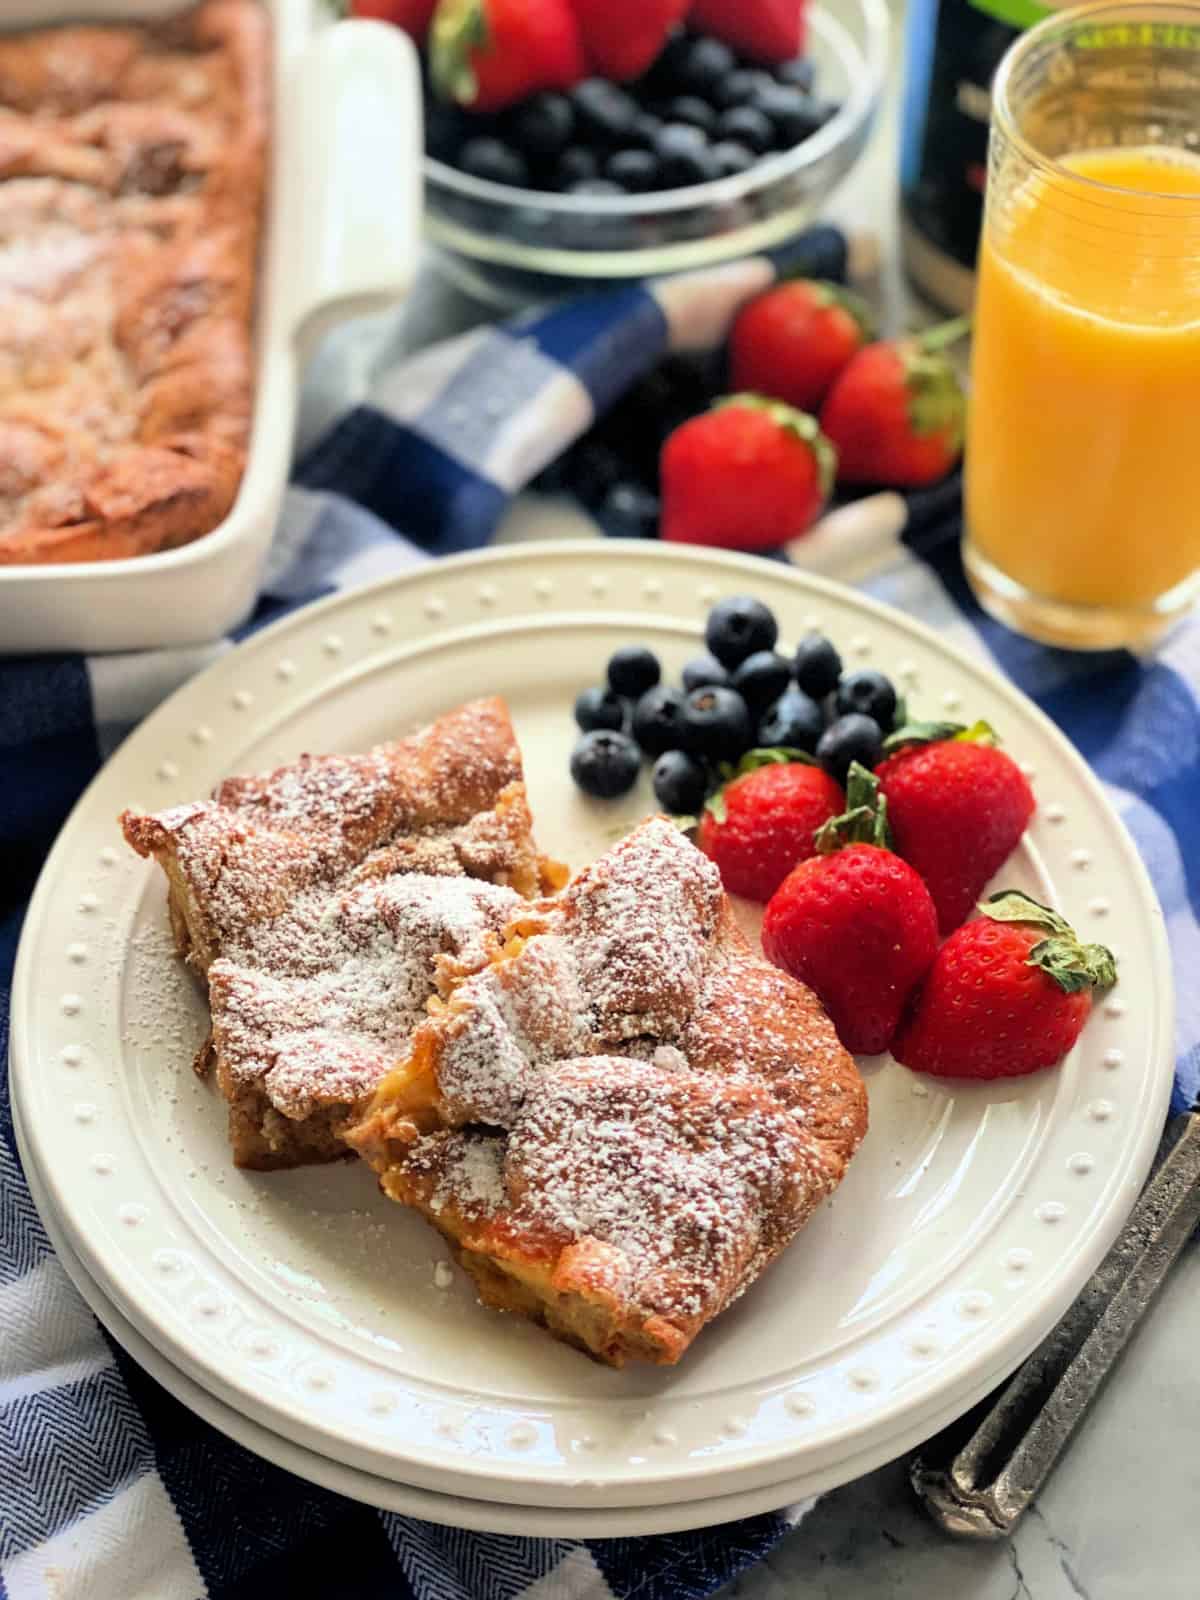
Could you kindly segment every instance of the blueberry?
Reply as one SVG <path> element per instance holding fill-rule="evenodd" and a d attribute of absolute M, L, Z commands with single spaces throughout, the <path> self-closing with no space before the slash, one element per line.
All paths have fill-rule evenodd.
<path fill-rule="evenodd" d="M 639 147 L 652 148 L 663 126 L 662 119 L 650 113 L 640 112 L 631 130 L 631 141 Z"/>
<path fill-rule="evenodd" d="M 476 137 L 464 144 L 459 154 L 458 163 L 462 171 L 474 177 L 498 183 L 519 187 L 527 186 L 530 176 L 528 164 L 520 153 L 499 139 L 492 137 Z"/>
<path fill-rule="evenodd" d="M 807 97 L 805 113 L 809 133 L 814 133 L 824 126 L 836 116 L 841 106 L 836 102 L 811 95 Z"/>
<path fill-rule="evenodd" d="M 739 175 L 749 170 L 758 160 L 757 155 L 745 146 L 729 140 L 722 140 L 712 146 L 712 155 L 721 170 L 721 176 L 730 177 Z"/>
<path fill-rule="evenodd" d="M 841 658 L 832 643 L 820 633 L 809 633 L 797 646 L 793 663 L 793 673 L 799 688 L 814 700 L 821 700 L 837 688 L 842 672 Z"/>
<path fill-rule="evenodd" d="M 469 119 L 459 108 L 437 100 L 431 99 L 426 109 L 425 132 L 425 142 L 428 153 L 436 159 L 456 164 L 462 146 L 468 138 L 477 133 L 478 129 L 474 119 Z"/>
<path fill-rule="evenodd" d="M 607 799 L 618 797 L 632 788 L 640 772 L 641 760 L 636 744 L 625 733 L 609 730 L 597 730 L 583 734 L 575 746 L 570 759 L 571 776 L 582 790 L 593 797 Z"/>
<path fill-rule="evenodd" d="M 682 123 L 668 123 L 663 125 L 655 143 L 655 153 L 659 159 L 664 185 L 669 188 L 678 188 L 709 181 L 721 175 L 705 136 L 700 129 Z"/>
<path fill-rule="evenodd" d="M 632 148 L 618 151 L 608 158 L 604 168 L 605 176 L 628 191 L 638 193 L 650 192 L 663 187 L 661 166 L 657 157 L 652 151 Z"/>
<path fill-rule="evenodd" d="M 817 745 L 816 754 L 823 768 L 844 786 L 851 762 L 857 761 L 869 770 L 879 762 L 882 751 L 882 738 L 878 724 L 872 718 L 856 713 L 840 716 L 826 728 Z"/>
<path fill-rule="evenodd" d="M 577 85 L 571 92 L 571 99 L 580 127 L 598 140 L 614 146 L 628 142 L 641 109 L 631 95 L 617 85 L 602 78 L 591 78 Z"/>
<path fill-rule="evenodd" d="M 695 95 L 676 96 L 663 109 L 666 121 L 697 127 L 706 134 L 713 134 L 717 119 L 717 114 L 712 105 Z"/>
<path fill-rule="evenodd" d="M 705 654 L 695 658 L 687 663 L 683 669 L 682 678 L 684 689 L 688 692 L 705 687 L 729 687 L 731 682 L 728 670 L 714 656 Z"/>
<path fill-rule="evenodd" d="M 692 752 L 715 762 L 737 760 L 751 745 L 753 732 L 750 714 L 745 701 L 732 688 L 706 687 L 692 691 L 687 697 L 683 707 L 684 745 Z"/>
<path fill-rule="evenodd" d="M 670 750 L 662 754 L 657 760 L 653 769 L 652 780 L 656 799 L 665 811 L 677 815 L 696 815 L 704 805 L 709 785 L 708 771 L 703 762 L 696 757 L 682 750 Z"/>
<path fill-rule="evenodd" d="M 773 649 L 778 637 L 778 627 L 774 614 L 760 601 L 750 596 L 733 596 L 718 602 L 710 612 L 706 624 L 705 641 L 711 653 L 727 667 L 734 668 L 754 652 Z"/>
<path fill-rule="evenodd" d="M 765 748 L 788 747 L 815 753 L 825 725 L 821 708 L 811 697 L 794 687 L 785 691 L 758 723 L 757 744 Z"/>
<path fill-rule="evenodd" d="M 646 538 L 657 538 L 661 507 L 658 497 L 635 483 L 617 483 L 608 493 L 600 510 L 600 516 L 607 532 L 613 537 Z"/>
<path fill-rule="evenodd" d="M 756 69 L 740 68 L 729 74 L 717 87 L 714 94 L 714 100 L 722 109 L 749 103 L 759 91 L 773 85 L 774 81 L 768 72 Z"/>
<path fill-rule="evenodd" d="M 622 730 L 625 725 L 627 710 L 626 703 L 608 687 L 594 687 L 582 691 L 576 699 L 574 707 L 575 720 L 581 731 L 588 732 L 602 729 L 613 730 Z"/>
<path fill-rule="evenodd" d="M 737 61 L 733 51 L 719 39 L 703 37 L 692 37 L 673 64 L 675 80 L 685 92 L 711 97 L 725 78 L 736 69 Z"/>
<path fill-rule="evenodd" d="M 648 86 L 665 94 L 682 91 L 679 86 L 679 76 L 682 69 L 682 64 L 692 47 L 694 36 L 682 28 L 672 33 L 650 69 L 646 82 Z"/>
<path fill-rule="evenodd" d="M 660 684 L 645 691 L 634 707 L 632 727 L 634 737 L 643 751 L 652 756 L 658 756 L 668 750 L 682 747 L 686 740 L 685 717 L 685 700 L 681 692 L 669 686 Z"/>
<path fill-rule="evenodd" d="M 556 183 L 559 188 L 568 189 L 572 184 L 597 178 L 600 171 L 599 159 L 595 153 L 589 149 L 578 146 L 573 146 L 564 151 L 557 165 L 556 172 Z"/>
<path fill-rule="evenodd" d="M 513 141 L 526 157 L 536 162 L 551 162 L 561 155 L 572 139 L 576 124 L 575 112 L 569 99 L 564 94 L 545 92 L 533 96 L 516 110 L 511 121 L 511 134 Z"/>
<path fill-rule="evenodd" d="M 774 129 L 776 145 L 790 148 L 806 139 L 823 124 L 814 120 L 815 101 L 800 89 L 777 83 L 768 83 L 749 101 L 750 108 L 766 116 Z"/>
<path fill-rule="evenodd" d="M 871 718 L 885 735 L 893 730 L 897 703 L 896 691 L 890 680 L 876 669 L 863 669 L 844 677 L 837 688 L 836 705 L 840 716 L 856 713 Z"/>
<path fill-rule="evenodd" d="M 777 67 L 774 74 L 777 82 L 798 88 L 807 93 L 811 93 L 815 85 L 816 77 L 815 64 L 808 57 L 798 57 Z"/>
<path fill-rule="evenodd" d="M 717 124 L 717 136 L 719 140 L 739 143 L 761 154 L 765 153 L 774 147 L 776 137 L 774 127 L 766 115 L 752 105 L 743 105 L 730 108 L 722 112 Z"/>
<path fill-rule="evenodd" d="M 598 177 L 580 180 L 569 185 L 567 192 L 581 197 L 614 198 L 626 194 L 627 190 L 619 183 L 609 178 Z"/>
<path fill-rule="evenodd" d="M 661 667 L 657 657 L 647 647 L 631 646 L 618 649 L 610 658 L 607 668 L 607 679 L 609 686 L 616 694 L 636 699 L 658 684 L 661 678 Z"/>
<path fill-rule="evenodd" d="M 759 713 L 779 699 L 789 685 L 791 678 L 791 665 L 784 657 L 771 650 L 756 651 L 739 664 L 732 674 L 731 685 L 744 699 L 752 712 Z"/>

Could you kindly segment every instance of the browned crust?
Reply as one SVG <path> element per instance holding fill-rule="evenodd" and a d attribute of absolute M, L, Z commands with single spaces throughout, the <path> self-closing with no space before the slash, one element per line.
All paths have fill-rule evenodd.
<path fill-rule="evenodd" d="M 88 226 L 103 237 L 114 302 L 110 334 L 115 361 L 126 363 L 135 387 L 137 412 L 127 441 L 107 446 L 81 423 L 64 449 L 36 443 L 41 428 L 0 399 L 0 453 L 14 422 L 35 432 L 16 436 L 0 484 L 20 508 L 0 530 L 0 565 L 101 561 L 140 556 L 183 545 L 214 529 L 231 510 L 245 468 L 253 398 L 252 307 L 265 183 L 269 117 L 270 45 L 266 15 L 255 0 L 206 0 L 167 27 L 70 27 L 0 37 L 0 101 L 9 113 L 0 127 L 0 177 L 36 176 L 89 186 L 99 207 Z M 161 46 L 205 53 L 216 89 L 204 115 L 188 110 L 184 88 L 175 101 L 158 65 Z"/>
<path fill-rule="evenodd" d="M 704 1306 L 693 1314 L 666 1313 L 653 1297 L 613 1295 L 610 1246 L 591 1236 L 551 1237 L 529 1219 L 513 1189 L 495 1210 L 459 1206 L 438 1165 L 457 1141 L 494 1140 L 498 1135 L 456 1125 L 440 1094 L 439 1073 L 444 1055 L 475 1013 L 470 982 L 416 1032 L 409 1061 L 383 1083 L 345 1137 L 378 1173 L 385 1194 L 422 1212 L 447 1237 L 487 1306 L 526 1317 L 605 1363 L 620 1366 L 633 1359 L 668 1365 L 677 1362 L 704 1326 L 775 1259 L 820 1203 L 835 1190 L 867 1129 L 868 1105 L 864 1084 L 815 994 L 753 953 L 722 895 L 696 1003 L 676 1041 L 688 1065 L 685 1078 L 645 1062 L 646 1048 L 665 1041 L 642 1035 L 643 1059 L 636 1067 L 648 1091 L 665 1086 L 703 1113 L 756 1112 L 766 1126 L 784 1130 L 802 1152 L 778 1216 L 768 1213 L 757 1259 L 711 1281 Z M 538 984 L 534 939 L 539 932 L 561 935 L 573 916 L 570 889 L 560 907 L 540 906 L 511 925 L 495 958 L 502 984 L 525 965 L 531 983 Z M 558 1047 L 547 1035 L 546 1073 L 587 1074 L 586 1053 L 568 1043 L 569 1060 L 553 1062 Z M 601 1040 L 593 1047 L 597 1078 L 617 1082 L 632 1064 L 614 1058 L 612 1045 Z M 531 1025 L 510 990 L 507 1004 L 518 1031 Z M 577 881 L 604 869 L 604 857 Z"/>
<path fill-rule="evenodd" d="M 201 981 L 247 925 L 272 922 L 304 891 L 327 885 L 331 896 L 367 879 L 414 872 L 476 878 L 531 895 L 541 891 L 545 866 L 535 849 L 519 750 L 507 706 L 498 696 L 461 706 L 418 733 L 361 756 L 311 756 L 261 775 L 229 777 L 217 786 L 211 799 L 151 815 L 126 811 L 120 819 L 126 841 L 139 855 L 156 860 L 168 879 L 168 911 L 178 954 Z M 229 1130 L 236 1165 L 264 1171 L 333 1160 L 347 1154 L 341 1130 L 358 1105 L 329 1101 L 305 1119 L 286 1119 L 272 1107 L 266 1095 L 232 1071 L 218 1029 L 196 1063 L 202 1073 L 215 1065 L 217 1085 L 229 1104 Z M 221 875 L 230 869 L 259 886 L 252 903 L 239 903 L 236 926 L 217 913 Z M 347 798 L 332 809 L 321 802 L 331 788 Z M 355 803 L 366 792 L 370 804 Z"/>

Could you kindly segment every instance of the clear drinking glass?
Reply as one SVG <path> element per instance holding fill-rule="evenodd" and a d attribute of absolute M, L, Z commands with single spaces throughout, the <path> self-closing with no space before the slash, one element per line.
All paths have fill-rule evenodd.
<path fill-rule="evenodd" d="M 986 211 L 980 259 L 967 456 L 965 565 L 972 587 L 986 610 L 1028 636 L 1079 649 L 1152 644 L 1200 591 L 1200 4 L 1089 4 L 1053 15 L 1016 41 L 995 81 Z"/>

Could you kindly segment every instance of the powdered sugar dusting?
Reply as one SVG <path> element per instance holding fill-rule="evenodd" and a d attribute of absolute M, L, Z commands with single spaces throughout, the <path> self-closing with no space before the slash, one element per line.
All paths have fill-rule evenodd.
<path fill-rule="evenodd" d="M 536 880 L 537 863 L 512 728 L 502 702 L 490 699 L 464 707 L 413 737 L 360 755 L 307 757 L 265 776 L 229 778 L 209 802 L 181 805 L 152 817 L 126 816 L 126 836 L 144 854 L 156 854 L 172 878 L 173 920 L 191 964 L 208 975 L 215 1056 L 222 1088 L 231 1101 L 240 1096 L 275 1150 L 289 1135 L 274 1112 L 296 1123 L 330 1107 L 348 1111 L 404 1054 L 436 988 L 486 964 L 490 944 L 523 903 L 516 889 Z"/>
<path fill-rule="evenodd" d="M 588 997 L 593 1029 L 610 1042 L 653 1034 L 665 1039 L 676 1038 L 693 1012 L 723 896 L 718 869 L 669 822 L 656 818 L 616 847 L 571 885 L 565 896 L 582 987 Z"/>
<path fill-rule="evenodd" d="M 552 1277 L 554 1295 L 607 1296 L 637 1319 L 666 1318 L 685 1341 L 747 1286 L 837 1183 L 865 1125 L 865 1098 L 856 1073 L 814 996 L 752 956 L 730 915 L 714 867 L 669 824 L 659 819 L 644 825 L 583 873 L 557 901 L 523 914 L 516 927 L 522 939 L 502 961 L 466 979 L 423 1033 L 435 1056 L 441 1131 L 391 1142 L 367 1121 L 361 1147 L 383 1170 L 389 1191 L 421 1205 L 478 1257 L 558 1262 Z M 485 1163 L 489 1181 L 482 1186 L 475 1163 Z"/>
<path fill-rule="evenodd" d="M 267 924 L 253 925 L 210 970 L 209 980 L 215 1044 L 234 1080 L 261 1080 L 271 1103 L 286 1116 L 303 1119 L 321 1104 L 352 1101 L 368 1091 L 403 1051 L 434 990 L 438 959 L 446 956 L 465 966 L 480 966 L 487 958 L 487 935 L 497 935 L 522 902 L 511 890 L 473 880 L 416 875 L 360 885 L 338 897 L 319 890 L 301 896 L 287 914 Z"/>

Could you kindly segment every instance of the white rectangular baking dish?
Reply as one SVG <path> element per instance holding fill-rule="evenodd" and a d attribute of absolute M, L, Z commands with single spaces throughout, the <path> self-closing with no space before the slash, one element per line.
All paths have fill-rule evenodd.
<path fill-rule="evenodd" d="M 270 181 L 259 274 L 256 324 L 257 388 L 247 469 L 234 508 L 217 530 L 186 546 L 160 554 L 105 563 L 0 567 L 0 653 L 67 651 L 102 652 L 200 643 L 217 638 L 250 613 L 289 473 L 301 369 L 319 334 L 342 317 L 382 308 L 408 294 L 419 262 L 422 145 L 420 80 L 415 51 L 405 34 L 382 23 L 357 20 L 322 27 L 313 0 L 260 0 L 274 22 L 274 88 Z M 141 20 L 178 11 L 184 0 L 0 0 L 0 27 L 7 29 L 80 20 Z"/>

